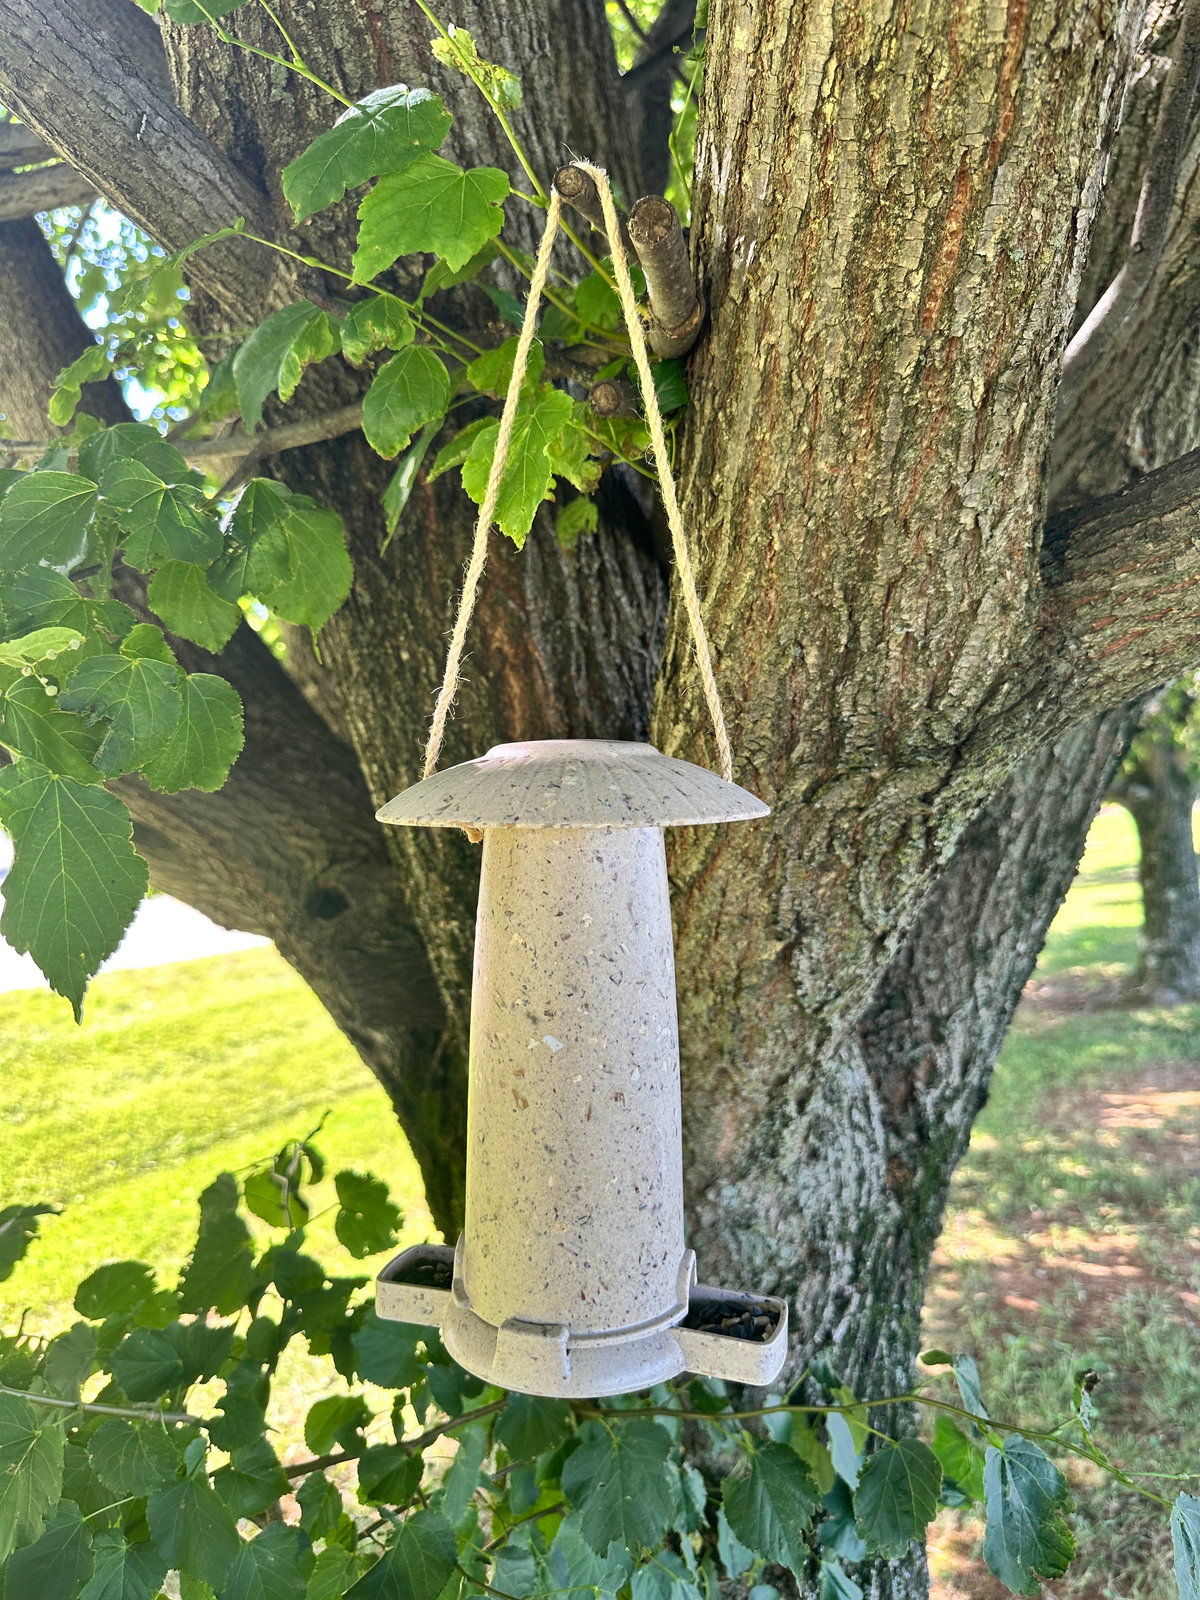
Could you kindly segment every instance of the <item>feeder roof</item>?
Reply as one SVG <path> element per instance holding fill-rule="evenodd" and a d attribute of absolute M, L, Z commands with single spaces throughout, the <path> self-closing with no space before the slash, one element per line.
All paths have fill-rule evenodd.
<path fill-rule="evenodd" d="M 436 773 L 391 800 L 376 813 L 384 823 L 427 826 L 559 828 L 670 826 L 762 818 L 770 808 L 749 792 L 692 763 L 666 756 L 649 744 L 611 741 L 551 740 L 497 745 L 478 759 Z"/>

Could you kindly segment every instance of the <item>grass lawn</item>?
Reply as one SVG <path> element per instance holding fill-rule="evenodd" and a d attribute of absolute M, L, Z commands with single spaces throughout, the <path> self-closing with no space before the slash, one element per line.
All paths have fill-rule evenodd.
<path fill-rule="evenodd" d="M 388 1183 L 406 1215 L 405 1243 L 433 1236 L 418 1170 L 385 1096 L 308 988 L 272 948 L 103 976 L 91 985 L 83 1027 L 76 1028 L 66 1002 L 44 990 L 0 994 L 0 1204 L 45 1200 L 63 1204 L 62 1216 L 43 1220 L 41 1237 L 0 1291 L 0 1326 L 12 1326 L 28 1306 L 30 1327 L 51 1329 L 70 1322 L 73 1287 L 102 1260 L 144 1258 L 169 1275 L 183 1262 L 195 1237 L 198 1194 L 220 1170 L 239 1170 L 270 1156 L 288 1137 L 305 1135 L 328 1113 L 318 1144 L 332 1166 L 370 1170 Z M 376 1270 L 379 1263 L 352 1263 L 325 1222 L 317 1221 L 309 1234 L 317 1254 L 344 1272 Z M 331 1180 L 315 1191 L 315 1210 L 335 1199 Z"/>

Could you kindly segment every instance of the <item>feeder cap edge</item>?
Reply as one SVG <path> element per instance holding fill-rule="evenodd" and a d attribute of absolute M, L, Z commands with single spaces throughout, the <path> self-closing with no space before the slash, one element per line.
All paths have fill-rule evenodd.
<path fill-rule="evenodd" d="M 629 741 L 549 740 L 496 745 L 484 756 L 437 773 L 404 791 L 377 811 L 377 820 L 388 824 L 439 827 L 574 828 L 680 826 L 755 819 L 767 816 L 771 809 L 750 792 L 693 763 L 664 755 L 651 745 Z"/>

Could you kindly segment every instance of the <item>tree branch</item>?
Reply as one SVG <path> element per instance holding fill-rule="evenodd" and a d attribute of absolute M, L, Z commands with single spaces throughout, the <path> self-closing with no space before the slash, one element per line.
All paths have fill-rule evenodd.
<path fill-rule="evenodd" d="M 690 41 L 695 26 L 696 0 L 665 0 L 630 68 L 621 78 L 622 95 L 629 109 L 630 136 L 637 151 L 643 191 L 661 194 L 666 188 L 670 172 L 669 138 L 673 121 L 671 102 L 674 80 L 682 64 L 676 50 Z"/>
<path fill-rule="evenodd" d="M 4 28 L 0 36 L 0 97 L 61 156 L 122 211 L 166 248 L 176 249 L 242 215 L 260 232 L 271 229 L 269 198 L 178 110 L 162 86 L 141 75 L 146 56 L 115 14 L 136 11 L 126 0 L 6 0 Z M 188 274 L 236 318 L 244 317 L 246 306 L 263 304 L 262 254 L 246 241 L 230 241 L 195 255 Z"/>
<path fill-rule="evenodd" d="M 20 123 L 0 122 L 0 170 L 10 171 L 18 167 L 38 164 L 53 159 L 55 154 L 32 130 Z"/>
<path fill-rule="evenodd" d="M 1173 678 L 1200 660 L 1200 449 L 1147 476 L 1125 493 L 1085 503 L 1047 522 L 1043 545 L 1043 577 L 1047 595 L 1040 650 L 1044 688 L 1058 680 L 1058 694 L 1049 691 L 1063 725 L 1133 698 Z"/>
<path fill-rule="evenodd" d="M 1162 257 L 1175 198 L 1180 165 L 1188 137 L 1197 88 L 1200 83 L 1200 0 L 1188 0 L 1179 26 L 1172 65 L 1163 88 L 1158 117 L 1126 257 L 1119 272 L 1072 339 L 1065 353 L 1057 402 L 1060 421 L 1078 399 L 1089 374 L 1138 305 Z"/>
<path fill-rule="evenodd" d="M 96 198 L 98 192 L 95 183 L 68 165 L 59 163 L 19 173 L 0 171 L 0 222 L 30 217 L 37 213 L 67 206 L 85 205 Z"/>

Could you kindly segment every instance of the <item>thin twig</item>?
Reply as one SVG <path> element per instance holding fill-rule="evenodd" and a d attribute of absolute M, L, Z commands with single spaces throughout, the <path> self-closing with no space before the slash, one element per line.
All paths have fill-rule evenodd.
<path fill-rule="evenodd" d="M 427 1446 L 449 1432 L 500 1411 L 508 1404 L 507 1398 L 492 1402 L 428 1430 L 413 1439 L 398 1441 L 398 1446 L 411 1453 L 423 1451 Z M 289 1478 L 296 1478 L 324 1468 L 359 1459 L 367 1447 L 362 1450 L 334 1453 L 286 1466 L 284 1470 Z"/>
<path fill-rule="evenodd" d="M 638 22 L 629 5 L 627 0 L 615 0 L 629 26 L 643 43 L 647 40 L 647 33 Z"/>
<path fill-rule="evenodd" d="M 205 1420 L 185 1412 L 167 1412 L 144 1408 L 119 1407 L 71 1400 L 34 1393 L 0 1385 L 0 1394 L 17 1397 L 35 1404 L 40 1404 L 66 1410 L 140 1420 L 201 1424 Z"/>
<path fill-rule="evenodd" d="M 1200 0 L 1188 0 L 1179 27 L 1172 64 L 1164 83 L 1156 125 L 1125 260 L 1119 272 L 1067 346 L 1056 405 L 1060 422 L 1077 400 L 1090 373 L 1139 304 L 1156 271 L 1166 243 L 1181 161 L 1190 131 L 1197 88 L 1200 83 Z"/>

